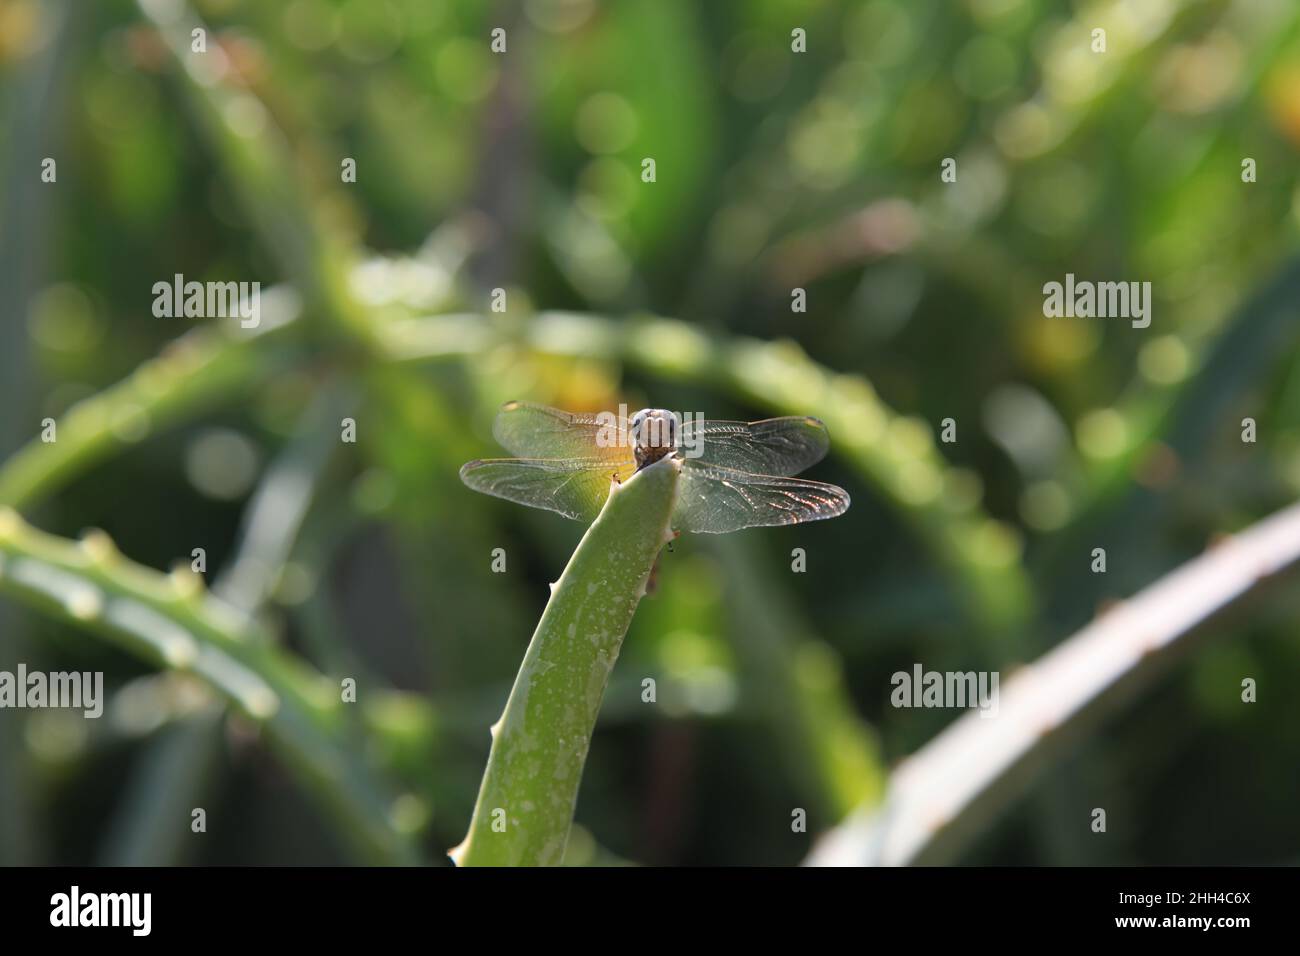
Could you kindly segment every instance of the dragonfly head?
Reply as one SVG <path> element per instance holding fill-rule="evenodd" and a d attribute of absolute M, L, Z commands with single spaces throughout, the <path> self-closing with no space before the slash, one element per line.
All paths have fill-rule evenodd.
<path fill-rule="evenodd" d="M 678 419 L 673 412 L 662 409 L 641 409 L 629 419 L 629 437 L 633 444 L 638 470 L 657 461 L 677 449 L 680 429 Z"/>

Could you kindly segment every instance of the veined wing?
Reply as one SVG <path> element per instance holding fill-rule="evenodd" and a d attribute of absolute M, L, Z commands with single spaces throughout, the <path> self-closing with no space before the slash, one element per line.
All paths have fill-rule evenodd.
<path fill-rule="evenodd" d="M 464 483 L 472 489 L 517 503 L 556 512 L 569 518 L 589 522 L 595 519 L 609 494 L 611 480 L 616 476 L 623 482 L 636 470 L 634 461 L 620 469 L 599 458 L 574 459 L 500 459 L 471 461 L 461 468 L 460 475 Z"/>
<path fill-rule="evenodd" d="M 757 475 L 782 476 L 786 477 L 796 475 L 822 459 L 829 448 L 829 438 L 825 425 L 816 418 L 791 416 L 769 419 L 751 423 L 727 421 L 686 422 L 682 427 L 681 447 L 688 460 Z M 691 459 L 692 447 L 699 447 L 701 454 Z"/>
<path fill-rule="evenodd" d="M 625 424 L 610 413 L 608 418 L 594 414 L 573 413 L 533 403 L 513 401 L 503 405 L 494 422 L 493 431 L 495 439 L 513 455 L 526 459 L 598 458 L 604 460 L 633 460 L 632 447 L 625 437 Z"/>
<path fill-rule="evenodd" d="M 835 485 L 793 478 L 751 474 L 686 459 L 682 468 L 678 501 L 673 517 L 673 528 L 678 531 L 700 533 L 724 533 L 752 527 L 799 523 L 835 517 L 846 512 L 850 503 L 849 493 Z"/>

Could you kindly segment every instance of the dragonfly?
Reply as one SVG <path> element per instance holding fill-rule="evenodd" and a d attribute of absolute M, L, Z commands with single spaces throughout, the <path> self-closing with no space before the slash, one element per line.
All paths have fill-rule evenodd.
<path fill-rule="evenodd" d="M 849 509 L 849 494 L 836 485 L 792 477 L 823 459 L 830 445 L 826 426 L 816 418 L 793 416 L 746 422 L 696 419 L 682 422 L 672 411 L 645 408 L 630 416 L 573 413 L 533 403 L 514 401 L 504 404 L 493 425 L 494 438 L 516 458 L 469 461 L 459 472 L 464 484 L 477 491 L 588 523 L 598 515 L 614 484 L 670 454 L 682 459 L 678 496 L 671 523 L 675 532 L 717 534 L 755 527 L 802 523 L 836 517 Z"/>

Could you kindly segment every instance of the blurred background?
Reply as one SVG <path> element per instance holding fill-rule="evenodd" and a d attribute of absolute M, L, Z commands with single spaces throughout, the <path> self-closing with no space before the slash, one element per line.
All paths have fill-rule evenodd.
<path fill-rule="evenodd" d="M 0 505 L 0 592 L 0 669 L 104 671 L 106 712 L 0 710 L 0 863 L 441 863 L 466 828 L 496 720 L 548 592 L 584 528 L 466 490 L 456 476 L 463 461 L 499 454 L 489 428 L 501 401 L 525 398 L 579 411 L 652 405 L 729 419 L 812 413 L 829 424 L 833 453 L 808 475 L 849 488 L 854 507 L 835 522 L 678 541 L 627 635 L 590 751 L 569 858 L 571 863 L 795 864 L 854 808 L 878 801 L 897 762 L 922 748 L 958 713 L 890 707 L 890 675 L 903 669 L 1012 671 L 1065 639 L 1100 610 L 1300 496 L 1300 6 L 1289 0 L 805 0 L 285 0 L 0 1 Z M 1294 573 L 1253 592 L 1151 671 L 1128 703 L 1086 728 L 949 861 L 964 864 L 1296 863 L 1299 859 L 1300 593 Z M 1152 283 L 1152 321 L 1043 318 L 1043 283 L 1077 278 Z M 262 322 L 154 317 L 153 284 L 185 279 L 262 282 Z M 1109 811 L 1104 839 L 1088 829 L 1092 807 Z M 339 705 L 340 680 L 357 680 L 357 704 Z M 1260 681 L 1258 703 L 1241 703 L 1242 677 Z M 1108 550 L 1107 574 L 1091 573 L 1093 547 Z M 641 702 L 643 678 L 657 679 L 657 704 Z M 807 810 L 808 832 L 791 832 L 792 809 Z"/>

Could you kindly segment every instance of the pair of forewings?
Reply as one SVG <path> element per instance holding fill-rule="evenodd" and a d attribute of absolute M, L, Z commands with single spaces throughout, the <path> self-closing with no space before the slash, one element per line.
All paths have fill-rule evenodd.
<path fill-rule="evenodd" d="M 815 418 L 785 417 L 751 423 L 723 421 L 689 421 L 683 424 L 679 444 L 684 451 L 698 446 L 699 457 L 684 457 L 672 528 L 678 532 L 721 533 L 751 527 L 798 523 L 837 516 L 849 508 L 849 495 L 838 486 L 790 477 L 824 458 L 829 443 L 825 426 Z M 624 421 L 611 426 L 610 420 L 591 414 L 576 414 L 529 403 L 511 402 L 502 408 L 493 427 L 496 440 L 518 458 L 471 461 L 461 469 L 461 478 L 473 489 L 525 505 L 546 509 L 583 522 L 594 520 L 608 496 L 611 482 L 629 480 L 637 466 Z"/>

